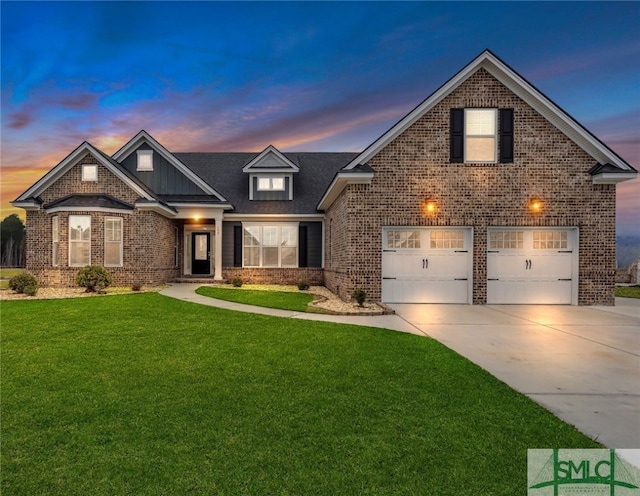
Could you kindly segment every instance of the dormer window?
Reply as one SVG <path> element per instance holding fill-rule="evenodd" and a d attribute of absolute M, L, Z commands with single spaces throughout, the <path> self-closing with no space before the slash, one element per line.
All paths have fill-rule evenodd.
<path fill-rule="evenodd" d="M 153 171 L 153 150 L 137 150 L 137 171 Z"/>
<path fill-rule="evenodd" d="M 257 191 L 285 191 L 285 180 L 284 176 L 280 176 L 276 177 L 257 177 Z"/>

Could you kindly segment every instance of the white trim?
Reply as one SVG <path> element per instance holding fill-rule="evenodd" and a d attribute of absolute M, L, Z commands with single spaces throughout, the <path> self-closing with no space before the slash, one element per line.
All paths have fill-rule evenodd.
<path fill-rule="evenodd" d="M 68 267 L 83 267 L 91 264 L 92 250 L 92 238 L 93 232 L 92 223 L 92 219 L 90 215 L 70 215 L 67 219 L 68 237 L 67 235 L 68 243 Z M 89 219 L 89 228 L 90 238 L 88 241 L 82 240 L 71 240 L 71 217 L 80 217 Z M 89 261 L 85 264 L 79 263 L 71 264 L 71 250 L 73 243 L 88 243 L 89 247 Z"/>
<path fill-rule="evenodd" d="M 463 231 L 464 241 L 464 251 L 467 254 L 466 259 L 467 281 L 466 296 L 467 303 L 459 303 L 473 305 L 474 271 L 474 238 L 475 232 L 472 226 L 443 225 L 421 226 L 408 226 L 386 225 L 381 228 L 381 252 L 390 251 L 395 251 L 397 250 L 388 248 L 386 244 L 388 231 L 402 230 L 425 231 L 429 232 L 435 230 L 459 230 Z M 422 246 L 418 248 L 409 249 L 408 251 L 419 252 L 455 252 L 456 248 L 430 248 L 430 246 Z M 380 271 L 381 281 L 381 288 L 384 280 L 382 263 L 381 259 Z"/>
<path fill-rule="evenodd" d="M 59 267 L 60 263 L 60 217 L 57 215 L 51 217 L 52 240 L 51 253 L 51 265 L 54 267 Z"/>
<path fill-rule="evenodd" d="M 340 194 L 348 184 L 370 184 L 374 176 L 373 172 L 362 173 L 347 171 L 345 172 L 338 172 L 329 186 L 318 204 L 317 209 L 320 210 L 326 210 Z"/>
<path fill-rule="evenodd" d="M 243 172 L 247 173 L 256 171 L 265 172 L 284 172 L 295 173 L 299 171 L 299 168 L 291 161 L 287 158 L 277 149 L 273 145 L 269 145 L 253 159 L 248 164 L 243 167 Z M 275 155 L 276 159 L 282 163 L 282 167 L 260 167 L 260 162 L 264 161 L 269 154 Z"/>
<path fill-rule="evenodd" d="M 82 174 L 81 172 L 83 182 L 97 182 L 98 180 L 98 165 L 96 164 L 82 164 Z M 93 176 L 88 177 L 85 171 L 89 168 L 93 168 L 94 172 Z"/>
<path fill-rule="evenodd" d="M 37 202 L 33 201 L 16 201 L 18 200 L 11 202 L 11 206 L 18 208 L 22 208 L 28 211 L 39 210 L 41 209 L 41 204 Z"/>
<path fill-rule="evenodd" d="M 464 124 L 463 135 L 464 143 L 463 147 L 464 159 L 463 159 L 465 163 L 489 164 L 494 164 L 498 162 L 498 108 L 486 108 L 470 107 L 468 108 L 464 108 Z M 483 135 L 473 134 L 469 134 L 467 131 L 467 126 L 469 122 L 468 113 L 478 111 L 492 112 L 493 116 L 493 130 L 492 134 Z M 472 160 L 467 157 L 468 145 L 468 138 L 489 138 L 493 139 L 493 159 L 488 161 L 476 160 Z"/>
<path fill-rule="evenodd" d="M 172 207 L 176 208 L 177 212 L 173 214 L 172 218 L 179 219 L 207 219 L 216 218 L 224 212 L 224 210 L 232 208 L 230 204 L 218 205 L 178 203 L 167 203 Z"/>
<path fill-rule="evenodd" d="M 12 203 L 13 206 L 25 208 L 20 204 L 29 198 L 38 196 L 74 166 L 89 152 L 99 163 L 104 166 L 115 175 L 137 194 L 142 197 L 150 200 L 154 199 L 143 189 L 109 161 L 105 159 L 101 153 L 89 143 L 85 141 L 65 158 L 65 159 L 53 168 Z"/>
<path fill-rule="evenodd" d="M 606 172 L 593 175 L 592 178 L 593 184 L 616 184 L 625 181 L 635 179 L 637 176 L 637 172 L 608 173 Z"/>
<path fill-rule="evenodd" d="M 136 152 L 137 158 L 136 167 L 136 171 L 150 172 L 154 170 L 153 163 L 153 150 L 148 150 L 146 149 L 142 150 L 138 149 Z M 149 158 L 146 160 L 150 160 L 150 164 L 146 165 L 141 165 L 141 157 L 144 161 L 145 157 Z"/>
<path fill-rule="evenodd" d="M 96 207 L 80 206 L 63 206 L 59 207 L 55 207 L 44 210 L 49 214 L 61 212 L 100 212 L 104 213 L 125 214 L 132 214 L 134 210 L 110 208 Z"/>
<path fill-rule="evenodd" d="M 226 213 L 223 217 L 222 221 L 235 221 L 258 222 L 270 222 L 268 221 L 285 222 L 320 221 L 325 220 L 325 214 L 253 214 Z"/>
<path fill-rule="evenodd" d="M 123 267 L 123 256 L 124 234 L 124 222 L 122 217 L 105 217 L 103 231 L 104 229 L 104 267 Z M 107 228 L 106 226 L 108 221 L 112 221 L 114 220 L 118 220 L 120 225 L 120 238 L 119 242 L 117 241 L 107 240 Z M 119 264 L 107 264 L 107 244 L 109 243 L 113 244 L 118 243 L 119 245 Z"/>
<path fill-rule="evenodd" d="M 221 201 L 228 201 L 184 164 L 156 140 L 145 131 L 142 130 L 111 157 L 116 161 L 121 162 L 125 159 L 142 144 L 145 143 L 150 146 L 171 164 L 186 176 L 206 193 L 215 196 Z"/>
<path fill-rule="evenodd" d="M 633 171 L 632 167 L 614 152 L 587 131 L 571 117 L 495 56 L 490 51 L 486 50 L 477 57 L 413 110 L 350 162 L 344 169 L 352 169 L 359 164 L 366 163 L 374 156 L 444 98 L 448 95 L 480 68 L 482 67 L 552 123 L 599 163 L 610 163 L 624 171 Z"/>
<path fill-rule="evenodd" d="M 201 276 L 206 277 L 214 275 L 214 280 L 222 279 L 217 275 L 216 264 L 217 246 L 216 242 L 217 230 L 215 224 L 185 224 L 183 231 L 183 275 L 192 275 L 191 259 L 192 257 L 191 235 L 194 233 L 205 232 L 210 234 L 210 247 L 213 255 L 210 258 L 210 269 L 209 274 L 201 274 Z"/>
<path fill-rule="evenodd" d="M 572 237 L 572 256 L 571 303 L 572 306 L 577 306 L 579 301 L 579 278 L 580 272 L 579 268 L 580 254 L 579 250 L 580 242 L 580 231 L 579 227 L 573 226 L 487 226 L 486 234 L 487 238 L 485 256 L 488 257 L 488 253 L 491 249 L 489 246 L 489 238 L 491 232 L 505 231 L 514 230 L 531 232 L 536 231 L 568 231 Z M 484 259 L 486 264 L 487 258 Z"/>
<path fill-rule="evenodd" d="M 299 232 L 299 222 L 242 222 L 242 268 L 299 268 L 300 245 Z M 245 258 L 244 229 L 252 227 L 256 227 L 260 228 L 259 257 L 259 265 L 245 265 Z M 282 227 L 295 228 L 296 250 L 295 265 L 282 265 Z M 266 248 L 278 248 L 278 265 L 264 265 L 263 255 L 264 243 L 264 227 L 278 227 L 278 237 L 276 245 L 267 245 Z M 293 248 L 291 245 L 284 248 Z"/>
<path fill-rule="evenodd" d="M 176 218 L 176 212 L 175 212 L 166 206 L 157 201 L 155 202 L 139 202 L 134 205 L 136 208 L 142 211 L 147 210 L 153 211 L 162 215 L 166 217 L 172 218 Z"/>
<path fill-rule="evenodd" d="M 286 191 L 286 181 L 288 178 L 289 188 L 288 199 L 289 201 L 293 200 L 293 176 L 290 170 L 288 171 L 279 173 L 272 171 L 267 172 L 251 173 L 249 177 L 249 200 L 254 202 L 254 179 L 257 179 L 257 183 L 260 180 L 258 179 L 267 177 L 271 178 L 276 177 L 278 178 L 283 177 L 285 180 L 284 189 L 280 190 L 259 190 L 256 186 L 256 191 L 267 192 L 275 191 L 277 192 Z M 270 201 L 269 199 L 264 201 Z"/>

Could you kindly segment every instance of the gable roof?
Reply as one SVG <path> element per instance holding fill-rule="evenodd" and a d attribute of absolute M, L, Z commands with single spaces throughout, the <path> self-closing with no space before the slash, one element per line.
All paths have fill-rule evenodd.
<path fill-rule="evenodd" d="M 13 202 L 14 206 L 21 206 L 27 202 L 31 202 L 75 165 L 89 152 L 98 162 L 109 170 L 141 197 L 147 200 L 157 201 L 155 194 L 134 176 L 107 155 L 86 141 L 85 141 L 74 150 L 64 159 L 28 189 Z"/>
<path fill-rule="evenodd" d="M 122 162 L 142 144 L 145 143 L 151 147 L 190 180 L 206 193 L 216 197 L 219 202 L 227 202 L 227 199 L 217 192 L 214 188 L 178 159 L 175 154 L 170 152 L 156 140 L 144 130 L 142 130 L 115 153 L 111 157 L 118 162 Z"/>
<path fill-rule="evenodd" d="M 283 172 L 296 173 L 299 171 L 299 167 L 290 160 L 282 153 L 272 145 L 269 146 L 243 167 L 243 172 Z"/>
<path fill-rule="evenodd" d="M 370 145 L 349 164 L 344 169 L 349 170 L 367 162 L 382 149 L 413 124 L 479 69 L 483 68 L 543 116 L 557 128 L 571 139 L 598 162 L 604 164 L 609 163 L 620 172 L 637 172 L 634 168 L 536 88 L 517 73 L 489 50 L 485 50 L 385 133 Z"/>

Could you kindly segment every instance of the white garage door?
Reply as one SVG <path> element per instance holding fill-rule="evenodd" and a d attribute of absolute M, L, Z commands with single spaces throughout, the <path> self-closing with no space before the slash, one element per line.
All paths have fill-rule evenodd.
<path fill-rule="evenodd" d="M 389 303 L 469 303 L 471 299 L 471 272 L 472 262 L 471 251 L 472 242 L 471 229 L 450 227 L 442 228 L 423 228 L 389 227 L 383 229 L 382 280 L 382 301 Z"/>
<path fill-rule="evenodd" d="M 549 228 L 531 229 L 515 227 L 511 228 L 489 229 L 488 234 L 487 273 L 488 280 L 487 289 L 487 304 L 573 304 L 574 285 L 577 280 L 577 230 L 570 228 Z"/>

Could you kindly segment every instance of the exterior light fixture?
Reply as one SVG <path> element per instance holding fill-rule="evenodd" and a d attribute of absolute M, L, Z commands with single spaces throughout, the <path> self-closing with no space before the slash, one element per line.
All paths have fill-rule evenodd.
<path fill-rule="evenodd" d="M 199 215 L 195 215 L 193 218 L 195 222 L 198 222 L 200 220 L 200 216 Z"/>
<path fill-rule="evenodd" d="M 542 200 L 534 198 L 530 200 L 529 205 L 529 210 L 533 213 L 537 213 L 541 212 L 544 206 L 544 202 Z"/>
<path fill-rule="evenodd" d="M 428 215 L 432 215 L 436 213 L 437 209 L 437 202 L 434 200 L 427 200 L 424 204 L 424 213 Z"/>

